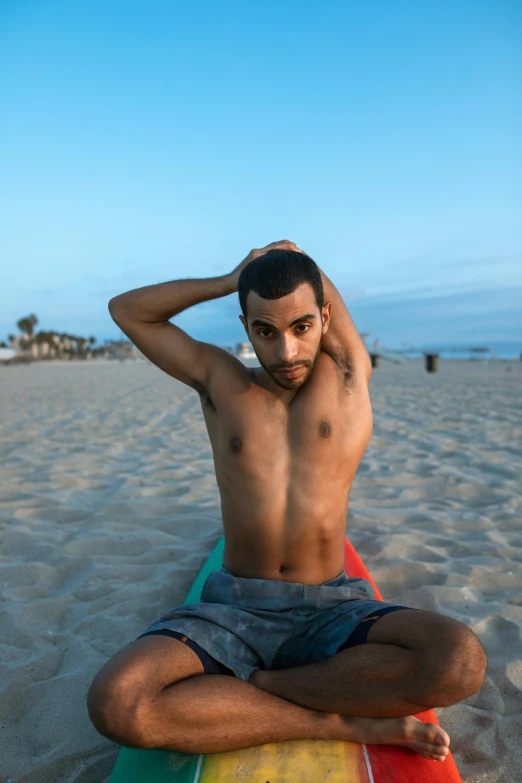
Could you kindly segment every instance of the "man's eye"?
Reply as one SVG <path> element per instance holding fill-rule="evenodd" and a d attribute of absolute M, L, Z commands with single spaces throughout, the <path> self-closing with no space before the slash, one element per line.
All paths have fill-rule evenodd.
<path fill-rule="evenodd" d="M 263 329 L 258 331 L 258 335 L 264 337 L 264 336 L 268 337 L 272 334 L 271 330 L 265 329 Z M 301 324 L 297 326 L 297 329 L 302 329 L 304 330 L 300 333 L 305 333 L 310 327 L 310 325 L 305 324 Z"/>

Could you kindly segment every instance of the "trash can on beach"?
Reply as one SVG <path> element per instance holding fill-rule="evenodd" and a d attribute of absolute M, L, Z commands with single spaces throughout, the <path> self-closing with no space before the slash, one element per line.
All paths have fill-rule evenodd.
<path fill-rule="evenodd" d="M 438 362 L 439 354 L 425 354 L 426 364 L 426 372 L 437 372 L 438 366 Z"/>
<path fill-rule="evenodd" d="M 379 365 L 379 354 L 370 353 L 371 360 L 371 364 L 372 368 L 377 368 Z"/>

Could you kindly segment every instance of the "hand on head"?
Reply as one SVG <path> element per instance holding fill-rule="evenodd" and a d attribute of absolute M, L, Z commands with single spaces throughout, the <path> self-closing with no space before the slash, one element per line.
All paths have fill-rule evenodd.
<path fill-rule="evenodd" d="M 263 248 L 251 250 L 245 259 L 235 268 L 231 274 L 237 282 L 238 279 L 241 272 L 250 262 L 272 250 L 280 249 L 285 250 L 290 250 L 295 252 L 304 253 L 301 249 L 296 246 L 296 244 L 288 240 L 282 240 L 280 241 L 273 242 Z"/>

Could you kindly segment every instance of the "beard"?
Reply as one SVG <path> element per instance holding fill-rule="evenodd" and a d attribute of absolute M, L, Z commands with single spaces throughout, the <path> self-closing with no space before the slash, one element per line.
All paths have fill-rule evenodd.
<path fill-rule="evenodd" d="M 280 388 L 291 391 L 301 388 L 310 376 L 316 361 L 321 351 L 320 342 L 315 355 L 312 360 L 301 360 L 297 366 L 304 366 L 304 373 L 298 377 L 293 379 L 289 378 L 285 378 L 276 372 L 274 367 L 267 366 L 261 359 L 254 348 L 257 357 L 262 367 L 272 379 Z M 288 369 L 292 369 L 290 366 Z"/>

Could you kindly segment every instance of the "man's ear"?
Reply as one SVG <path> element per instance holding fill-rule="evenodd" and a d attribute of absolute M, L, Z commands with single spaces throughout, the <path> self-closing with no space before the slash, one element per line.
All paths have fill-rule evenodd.
<path fill-rule="evenodd" d="M 247 335 L 249 338 L 248 325 L 243 315 L 239 315 L 239 319 L 240 319 L 245 329 Z"/>
<path fill-rule="evenodd" d="M 322 319 L 323 323 L 322 330 L 322 334 L 326 334 L 328 330 L 330 324 L 331 316 L 331 309 L 332 305 L 331 302 L 326 302 L 322 310 Z"/>

